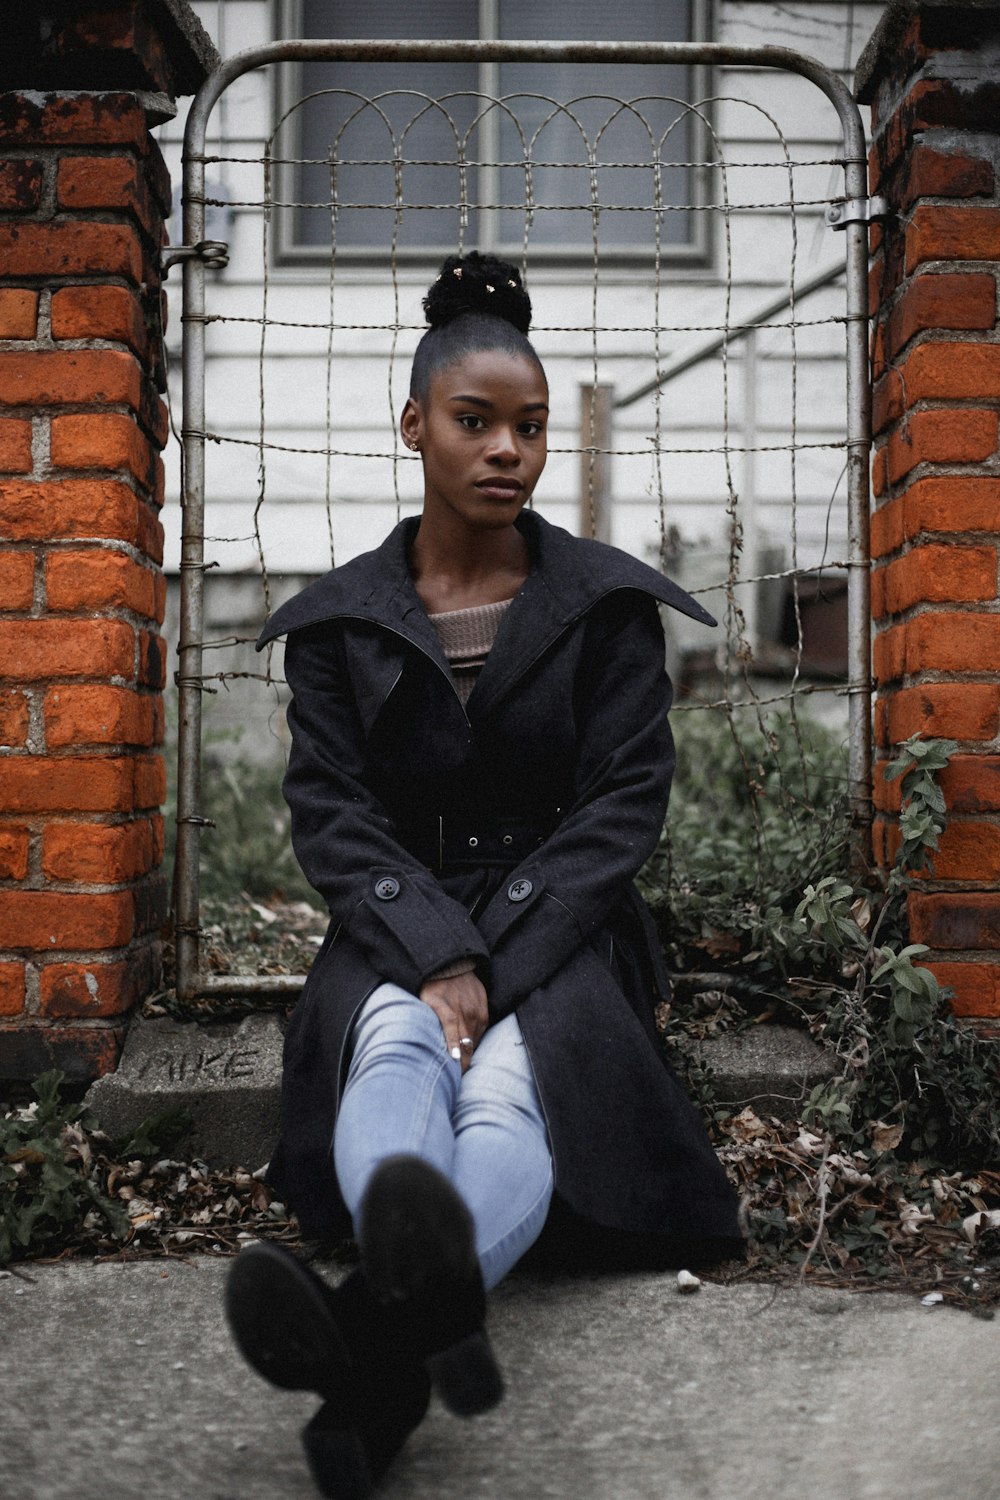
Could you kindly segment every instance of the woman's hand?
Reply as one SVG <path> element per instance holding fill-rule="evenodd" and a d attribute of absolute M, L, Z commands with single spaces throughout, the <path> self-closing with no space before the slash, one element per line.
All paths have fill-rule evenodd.
<path fill-rule="evenodd" d="M 474 971 L 452 977 L 428 980 L 420 989 L 420 999 L 432 1009 L 440 1020 L 449 1052 L 454 1056 L 457 1052 L 463 1074 L 469 1067 L 474 1049 L 488 1026 L 488 1006 L 486 990 Z"/>

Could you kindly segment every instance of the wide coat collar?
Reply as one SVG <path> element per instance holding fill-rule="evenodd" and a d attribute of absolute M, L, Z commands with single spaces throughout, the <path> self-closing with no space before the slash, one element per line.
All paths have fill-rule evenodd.
<path fill-rule="evenodd" d="M 668 578 L 623 551 L 597 541 L 577 538 L 532 511 L 523 511 L 516 523 L 529 543 L 532 564 L 527 579 L 504 616 L 499 634 L 504 650 L 491 652 L 474 692 L 479 706 L 503 694 L 570 624 L 608 594 L 621 590 L 640 591 L 708 626 L 718 623 L 704 608 Z M 279 608 L 266 624 L 257 641 L 258 651 L 280 636 L 336 619 L 356 619 L 384 627 L 448 670 L 437 635 L 418 596 L 408 568 L 408 552 L 419 522 L 414 516 L 399 523 L 380 546 L 327 573 Z"/>

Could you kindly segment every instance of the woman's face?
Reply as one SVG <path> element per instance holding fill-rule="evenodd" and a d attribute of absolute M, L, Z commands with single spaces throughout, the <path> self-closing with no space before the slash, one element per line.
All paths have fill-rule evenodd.
<path fill-rule="evenodd" d="M 546 463 L 547 447 L 548 388 L 542 369 L 528 357 L 483 350 L 456 361 L 433 375 L 423 400 L 408 399 L 400 425 L 404 440 L 421 451 L 425 485 L 424 510 L 475 529 L 496 529 L 512 524 L 531 495 Z"/>

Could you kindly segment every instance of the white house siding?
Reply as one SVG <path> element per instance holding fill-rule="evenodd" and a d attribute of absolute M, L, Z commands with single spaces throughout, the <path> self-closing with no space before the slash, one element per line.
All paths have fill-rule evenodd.
<path fill-rule="evenodd" d="M 210 595 L 208 634 L 251 633 L 263 612 L 252 584 L 226 596 L 217 579 L 258 569 L 252 510 L 258 494 L 257 436 L 263 388 L 266 441 L 293 449 L 326 447 L 328 401 L 331 447 L 391 454 L 417 331 L 400 332 L 390 381 L 388 331 L 337 329 L 327 394 L 327 330 L 268 326 L 262 363 L 260 324 L 212 323 L 208 331 L 207 428 L 248 443 L 208 443 L 206 535 L 206 554 L 219 564 Z M 807 445 L 841 441 L 844 430 L 843 326 L 798 329 L 795 378 L 798 453 L 789 454 L 793 372 L 788 330 L 759 335 L 757 446 L 753 476 L 741 451 L 729 454 L 728 475 L 737 493 L 755 492 L 757 534 L 789 565 L 794 542 L 798 564 L 809 567 L 844 558 L 846 529 L 841 451 Z M 682 450 L 662 457 L 663 511 L 685 546 L 680 571 L 691 584 L 707 581 L 704 555 L 726 551 L 727 460 L 722 450 L 728 392 L 729 445 L 743 446 L 743 345 L 736 343 L 726 362 L 718 354 L 669 384 L 659 406 L 664 446 Z M 788 175 L 759 161 L 780 162 L 784 148 L 768 115 L 777 121 L 793 160 L 824 159 L 841 153 L 836 113 L 814 86 L 793 75 L 722 67 L 711 82 L 713 126 L 719 137 L 731 203 L 766 202 L 787 198 Z M 536 501 L 545 515 L 574 529 L 578 524 L 580 470 L 579 445 L 579 386 L 594 376 L 591 333 L 548 331 L 550 325 L 575 327 L 591 322 L 591 268 L 531 266 L 537 345 L 546 365 L 553 396 L 552 456 Z M 730 216 L 730 322 L 750 319 L 791 281 L 800 284 L 843 256 L 843 239 L 824 225 L 820 206 L 790 216 L 787 210 Z M 269 451 L 259 525 L 277 597 L 329 565 L 326 460 L 320 455 Z M 789 46 L 818 58 L 851 82 L 854 63 L 883 9 L 880 4 L 717 0 L 710 41 Z M 374 545 L 396 518 L 419 505 L 418 465 L 400 452 L 397 460 L 334 457 L 328 467 L 336 561 Z M 612 465 L 612 540 L 640 556 L 655 557 L 660 537 L 659 485 L 650 440 L 656 425 L 652 396 L 618 412 L 613 446 L 622 452 Z M 336 322 L 386 324 L 417 324 L 430 267 L 400 267 L 394 289 L 384 268 L 344 263 L 339 266 L 334 288 Z M 707 266 L 663 265 L 660 288 L 660 324 L 719 325 L 725 321 L 727 259 L 723 217 L 712 212 L 712 250 Z M 209 275 L 209 312 L 259 319 L 264 292 L 261 211 L 239 205 L 232 210 L 229 268 Z M 274 117 L 274 78 L 262 69 L 234 83 L 214 112 L 208 147 L 227 156 L 261 157 L 264 132 Z M 271 320 L 316 324 L 328 317 L 330 292 L 326 268 L 269 265 L 266 312 Z M 269 0 L 195 0 L 194 8 L 224 55 L 274 39 L 276 8 Z M 649 271 L 606 266 L 599 272 L 598 323 L 652 324 L 655 304 Z M 620 332 L 598 335 L 598 378 L 623 395 L 652 375 L 652 336 Z M 231 201 L 260 200 L 261 167 L 228 162 L 207 168 Z M 840 170 L 822 164 L 794 172 L 795 198 L 826 200 L 843 192 Z M 178 464 L 171 446 L 166 514 L 168 572 L 176 572 L 179 556 Z M 799 318 L 821 319 L 843 313 L 841 283 L 799 304 Z M 183 113 L 159 131 L 175 184 L 180 181 Z M 706 340 L 707 333 L 666 328 L 660 354 L 669 359 Z M 180 272 L 172 272 L 169 347 L 179 369 Z M 216 652 L 205 670 L 246 667 Z M 180 391 L 175 379 L 172 398 L 179 426 Z M 237 717 L 257 716 L 239 697 Z"/>

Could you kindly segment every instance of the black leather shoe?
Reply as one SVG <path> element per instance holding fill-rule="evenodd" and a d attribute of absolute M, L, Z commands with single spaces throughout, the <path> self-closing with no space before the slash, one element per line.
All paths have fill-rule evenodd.
<path fill-rule="evenodd" d="M 264 1241 L 243 1250 L 233 1265 L 226 1285 L 226 1314 L 237 1345 L 251 1366 L 269 1382 L 284 1389 L 314 1390 L 325 1402 L 301 1434 L 315 1484 L 329 1500 L 365 1500 L 409 1435 L 424 1417 L 429 1402 L 430 1380 L 419 1360 L 403 1358 L 381 1306 L 372 1296 L 359 1270 L 333 1289 L 288 1251 Z"/>
<path fill-rule="evenodd" d="M 374 1173 L 361 1204 L 358 1235 L 364 1276 L 372 1295 L 381 1302 L 403 1357 L 423 1360 L 444 1403 L 457 1415 L 468 1416 L 490 1409 L 503 1397 L 503 1381 L 484 1327 L 485 1294 L 475 1248 L 473 1223 L 465 1204 L 450 1183 L 433 1167 L 414 1156 L 395 1156 L 384 1161 Z"/>
<path fill-rule="evenodd" d="M 366 1500 L 410 1435 L 423 1419 L 430 1400 L 430 1379 L 421 1365 L 405 1369 L 383 1368 L 375 1385 L 361 1377 L 369 1387 L 361 1393 L 354 1427 L 345 1430 L 337 1404 L 325 1402 L 301 1433 L 310 1472 L 319 1491 L 330 1500 Z"/>

